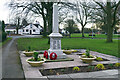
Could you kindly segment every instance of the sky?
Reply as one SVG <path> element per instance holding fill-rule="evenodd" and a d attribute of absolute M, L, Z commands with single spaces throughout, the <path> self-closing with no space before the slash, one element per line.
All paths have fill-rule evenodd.
<path fill-rule="evenodd" d="M 8 24 L 9 19 L 8 21 L 9 17 L 8 19 L 9 15 L 9 8 L 8 8 L 6 3 L 7 3 L 11 0 L 0 0 L 0 20 L 4 20 L 6 24 L 7 22 Z"/>
<path fill-rule="evenodd" d="M 8 2 L 12 0 L 0 0 L 0 20 L 4 20 L 6 22 L 4 23 L 9 23 L 9 15 L 10 11 L 8 6 L 7 3 L 10 3 Z M 43 25 L 43 23 L 42 19 L 38 18 L 35 20 L 39 20 L 40 24 Z M 87 28 L 89 28 L 93 25 L 91 24 L 86 25 Z M 80 26 L 80 24 L 77 25 Z M 78 28 L 81 29 L 81 27 Z M 19 1 L 21 0 L 17 0 Z M 105 0 L 103 0 L 103 1 L 104 1 Z"/>
<path fill-rule="evenodd" d="M 10 14 L 10 9 L 7 4 L 12 0 L 0 0 L 0 20 L 4 20 L 6 24 L 9 23 L 9 14 L 10 16 L 9 12 Z M 38 20 L 37 21 L 39 20 L 40 24 L 43 25 L 43 20 L 40 18 L 38 18 L 34 21 Z M 91 24 L 88 25 L 86 27 L 90 28 L 88 27 L 91 27 Z M 63 25 L 60 25 L 60 28 L 63 28 Z M 80 26 L 80 24 L 77 25 Z M 81 29 L 81 27 L 78 28 Z"/>

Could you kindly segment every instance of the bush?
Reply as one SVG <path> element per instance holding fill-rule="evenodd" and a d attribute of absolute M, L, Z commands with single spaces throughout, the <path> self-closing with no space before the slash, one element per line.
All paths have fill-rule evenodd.
<path fill-rule="evenodd" d="M 102 61 L 104 60 L 100 57 L 97 57 L 96 60 L 98 61 Z"/>
<path fill-rule="evenodd" d="M 34 56 L 33 54 L 34 58 L 35 59 L 33 60 L 38 61 L 38 52 L 34 52 Z"/>
<path fill-rule="evenodd" d="M 7 36 L 8 35 L 4 32 L 2 32 L 2 42 L 6 40 Z"/>
<path fill-rule="evenodd" d="M 0 42 L 2 42 L 2 32 L 0 30 Z"/>
<path fill-rule="evenodd" d="M 74 66 L 73 71 L 80 71 L 80 68 L 79 67 L 75 67 Z"/>
<path fill-rule="evenodd" d="M 8 35 L 4 32 L 0 32 L 0 42 L 2 42 L 6 40 L 7 36 Z"/>
<path fill-rule="evenodd" d="M 95 68 L 100 69 L 105 69 L 105 66 L 102 64 L 97 64 Z"/>
<path fill-rule="evenodd" d="M 116 67 L 120 67 L 120 63 L 115 63 L 114 67 L 115 66 Z"/>

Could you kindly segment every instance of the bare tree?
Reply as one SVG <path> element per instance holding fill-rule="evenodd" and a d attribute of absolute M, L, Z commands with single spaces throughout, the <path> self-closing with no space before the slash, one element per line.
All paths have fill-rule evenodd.
<path fill-rule="evenodd" d="M 104 25 L 102 25 L 106 28 L 107 36 L 107 42 L 113 42 L 112 38 L 113 36 L 113 29 L 114 29 L 116 24 L 120 21 L 119 16 L 120 16 L 118 12 L 118 8 L 120 5 L 120 1 L 116 2 L 112 2 L 111 0 L 107 0 L 106 2 L 99 2 L 95 0 L 92 0 L 96 3 L 97 7 L 98 8 L 94 7 L 90 7 L 93 8 L 98 11 L 99 14 L 95 14 L 100 17 L 99 18 L 99 20 L 98 17 L 96 17 L 98 20 L 99 21 L 103 22 Z M 101 13 L 102 12 L 104 13 Z"/>
<path fill-rule="evenodd" d="M 87 6 L 89 5 L 87 4 L 89 3 L 85 2 L 76 1 L 76 10 L 77 14 L 76 17 L 77 23 L 78 21 L 81 25 L 82 27 L 81 31 L 82 29 L 82 37 L 84 37 L 84 29 L 88 22 L 90 22 L 89 16 L 91 15 L 91 11 L 93 11 L 89 8 L 84 6 L 86 5 Z"/>

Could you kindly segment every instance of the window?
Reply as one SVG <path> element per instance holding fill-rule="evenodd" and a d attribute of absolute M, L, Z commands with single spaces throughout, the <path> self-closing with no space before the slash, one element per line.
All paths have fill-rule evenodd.
<path fill-rule="evenodd" d="M 30 24 L 30 28 L 32 28 L 32 24 Z"/>
<path fill-rule="evenodd" d="M 35 29 L 32 31 L 35 32 Z"/>
<path fill-rule="evenodd" d="M 23 31 L 24 33 L 24 30 Z"/>
<path fill-rule="evenodd" d="M 26 29 L 26 32 L 28 32 L 28 29 Z"/>

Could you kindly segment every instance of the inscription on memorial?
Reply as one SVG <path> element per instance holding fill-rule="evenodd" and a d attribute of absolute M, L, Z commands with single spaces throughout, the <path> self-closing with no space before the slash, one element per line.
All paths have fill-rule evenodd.
<path fill-rule="evenodd" d="M 53 43 L 53 49 L 56 49 L 57 45 L 56 44 L 56 40 L 54 40 Z"/>
<path fill-rule="evenodd" d="M 54 40 L 53 43 L 53 49 L 60 49 L 60 40 Z"/>
<path fill-rule="evenodd" d="M 59 50 L 60 48 L 60 40 L 57 40 L 57 44 Z"/>

